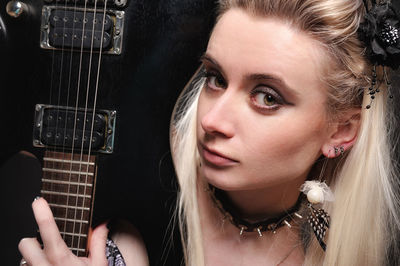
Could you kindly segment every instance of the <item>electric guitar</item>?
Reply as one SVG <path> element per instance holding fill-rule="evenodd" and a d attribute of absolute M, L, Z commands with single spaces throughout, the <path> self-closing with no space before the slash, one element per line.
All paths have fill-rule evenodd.
<path fill-rule="evenodd" d="M 14 154 L 22 150 L 29 152 L 38 158 L 42 171 L 40 194 L 49 202 L 63 238 L 72 251 L 79 256 L 87 255 L 87 239 L 91 227 L 100 221 L 113 217 L 122 217 L 132 221 L 140 230 L 148 249 L 151 265 L 159 263 L 163 252 L 161 245 L 169 214 L 163 205 L 172 195 L 163 186 L 164 182 L 172 182 L 173 170 L 170 164 L 164 165 L 169 152 L 168 135 L 169 120 L 175 101 L 181 90 L 199 65 L 198 59 L 205 48 L 210 30 L 215 18 L 214 11 L 215 5 L 213 0 L 191 0 L 185 1 L 163 0 L 158 1 L 144 0 L 36 0 L 2 1 L 0 15 L 0 26 L 1 64 L 5 70 L 1 71 L 1 110 L 4 125 L 1 135 L 3 146 L 0 156 L 0 170 L 2 181 L 7 182 L 8 171 L 1 171 Z M 10 254 L 9 265 L 18 261 L 14 254 Z"/>

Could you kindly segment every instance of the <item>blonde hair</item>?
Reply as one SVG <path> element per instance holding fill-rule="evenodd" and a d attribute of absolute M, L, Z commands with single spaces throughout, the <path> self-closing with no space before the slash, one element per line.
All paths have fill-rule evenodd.
<path fill-rule="evenodd" d="M 374 101 L 370 110 L 362 108 L 361 115 L 361 124 L 356 143 L 339 164 L 337 160 L 328 161 L 330 171 L 325 171 L 324 176 L 335 194 L 335 201 L 325 206 L 332 218 L 327 241 L 327 249 L 324 253 L 315 239 L 305 245 L 305 265 L 385 265 L 399 257 L 397 243 L 400 224 L 399 213 L 398 184 L 393 165 L 388 134 L 391 129 L 387 126 L 394 124 L 393 118 L 388 115 L 392 113 L 387 108 L 384 85 L 380 94 Z M 363 48 L 357 37 L 357 30 L 366 9 L 360 0 L 220 0 L 220 17 L 231 8 L 239 8 L 257 16 L 268 16 L 283 20 L 318 41 L 325 50 L 329 62 L 324 70 L 324 80 L 328 94 L 328 111 L 333 117 L 350 108 L 369 105 L 370 97 L 362 97 L 368 85 L 368 72 L 371 67 L 363 56 Z M 171 124 L 171 147 L 180 189 L 177 210 L 182 237 L 186 265 L 204 265 L 204 256 L 197 199 L 196 180 L 199 159 L 196 144 L 196 122 L 197 100 L 203 84 L 200 80 L 190 82 L 195 85 L 185 89 L 177 103 Z"/>

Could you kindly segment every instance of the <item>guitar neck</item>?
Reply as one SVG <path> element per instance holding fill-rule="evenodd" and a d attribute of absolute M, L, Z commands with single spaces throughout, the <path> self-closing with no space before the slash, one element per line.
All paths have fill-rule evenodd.
<path fill-rule="evenodd" d="M 50 151 L 45 151 L 41 195 L 48 201 L 61 234 L 64 240 L 73 253 L 79 256 L 83 256 L 87 255 L 87 243 L 89 231 L 91 227 L 92 209 L 94 196 L 96 175 L 95 156 L 93 155 L 89 156 L 81 153 L 74 154 L 70 153 Z"/>

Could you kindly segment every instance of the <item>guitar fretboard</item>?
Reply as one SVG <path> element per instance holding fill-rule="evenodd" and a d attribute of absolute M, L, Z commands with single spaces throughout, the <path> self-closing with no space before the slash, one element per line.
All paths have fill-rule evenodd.
<path fill-rule="evenodd" d="M 50 151 L 45 151 L 41 195 L 48 201 L 62 236 L 65 241 L 74 254 L 81 256 L 87 255 L 87 243 L 88 233 L 90 228 L 96 168 L 95 167 L 95 156 L 84 155 Z"/>

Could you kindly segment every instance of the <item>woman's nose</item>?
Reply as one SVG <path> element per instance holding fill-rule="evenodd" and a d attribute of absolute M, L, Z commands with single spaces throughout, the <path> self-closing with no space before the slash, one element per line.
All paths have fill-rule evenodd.
<path fill-rule="evenodd" d="M 231 95 L 226 92 L 224 94 L 214 101 L 208 105 L 208 109 L 201 119 L 201 125 L 204 131 L 208 134 L 218 136 L 216 135 L 222 136 L 226 138 L 230 138 L 234 136 L 234 131 L 235 127 L 234 122 L 235 115 L 234 114 L 235 101 Z"/>

